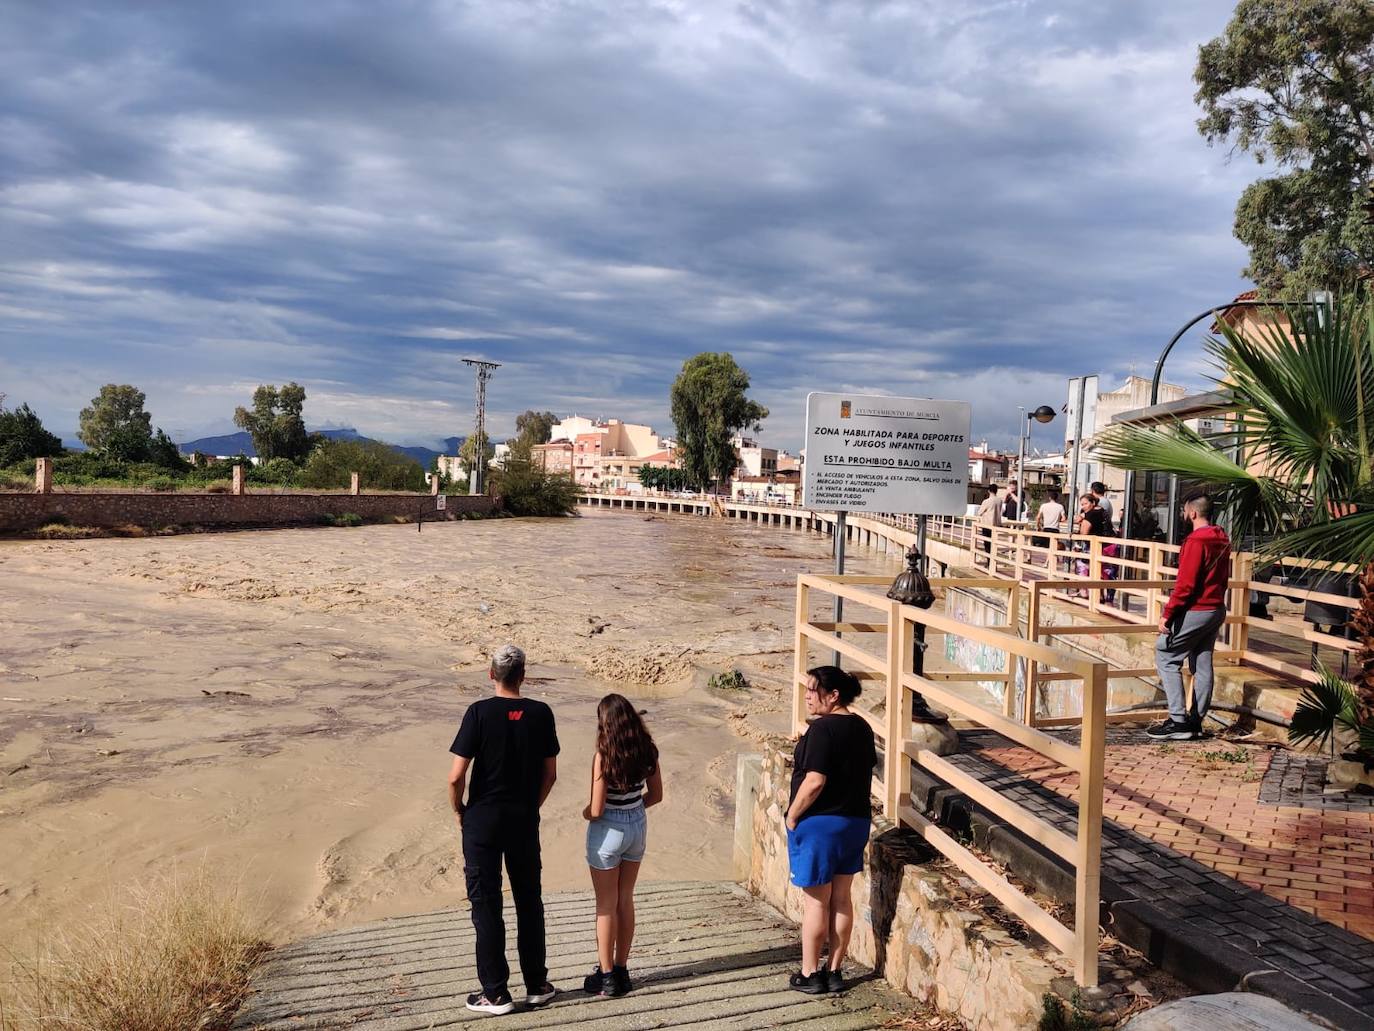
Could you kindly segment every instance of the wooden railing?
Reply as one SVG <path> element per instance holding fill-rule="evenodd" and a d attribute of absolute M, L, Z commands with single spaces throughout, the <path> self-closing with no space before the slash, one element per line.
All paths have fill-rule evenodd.
<path fill-rule="evenodd" d="M 1114 620 L 1095 624 L 1100 634 L 1146 633 L 1126 628 L 1133 624 L 1157 627 L 1160 609 L 1176 575 L 1179 547 L 1157 542 L 1057 534 L 1019 526 L 981 527 L 970 517 L 929 516 L 928 531 L 931 538 L 968 553 L 968 565 L 998 582 L 1043 583 L 1041 601 L 1052 599 Z M 1350 614 L 1360 603 L 1356 596 L 1258 579 L 1262 565 L 1253 553 L 1233 552 L 1228 612 L 1219 660 L 1266 670 L 1308 683 L 1319 681 L 1319 663 L 1344 673 L 1359 644 L 1345 636 L 1316 628 L 1337 625 L 1335 620 L 1316 625 L 1303 618 L 1303 612 L 1278 611 L 1268 616 L 1250 615 L 1250 596 L 1273 600 L 1280 606 L 1315 603 Z M 1320 585 L 1324 578 L 1355 575 L 1354 568 L 1287 558 L 1270 564 L 1271 568 L 1301 573 Z M 864 518 L 916 533 L 918 524 L 915 516 L 867 514 Z M 745 502 L 748 507 L 793 514 L 810 511 L 794 506 Z M 819 513 L 817 518 L 828 522 L 831 513 Z M 1104 552 L 1109 546 L 1118 550 L 1114 556 Z M 675 501 L 651 495 L 651 500 Z"/>
<path fill-rule="evenodd" d="M 797 583 L 793 716 L 794 733 L 805 731 L 805 684 L 813 648 L 827 656 L 836 652 L 861 681 L 881 687 L 881 709 L 857 703 L 850 709 L 868 721 L 883 749 L 882 806 L 888 818 L 915 831 L 1026 924 L 1072 960 L 1077 982 L 1084 987 L 1097 984 L 1107 665 L 1026 640 L 1018 632 L 1020 598 L 1019 583 L 1009 596 L 1009 625 L 994 627 L 971 626 L 935 608 L 923 610 L 886 599 L 887 577 L 802 574 Z M 1007 652 L 1006 697 L 1011 698 L 1015 662 L 1035 662 L 1082 680 L 1084 701 L 1080 741 L 1076 746 L 966 697 L 941 675 L 918 675 L 911 671 L 917 627 L 976 640 Z M 977 727 L 989 729 L 1079 774 L 1077 835 L 1069 835 L 909 738 L 911 694 L 918 692 Z M 1067 927 L 916 807 L 911 796 L 912 762 L 935 775 L 1073 866 L 1076 877 L 1074 928 Z M 811 611 L 818 594 L 875 612 L 874 617 L 837 623 L 812 620 Z M 936 588 L 984 586 L 989 581 L 947 579 L 931 581 Z M 881 636 L 881 650 L 863 647 Z"/>
<path fill-rule="evenodd" d="M 967 517 L 931 517 L 928 532 L 935 538 L 967 550 L 970 566 L 994 578 L 1041 585 L 1040 597 L 1088 609 L 1089 613 L 1110 615 L 1114 621 L 1070 633 L 1140 633 L 1121 624 L 1158 625 L 1161 609 L 1176 576 L 1179 546 L 1150 541 L 1066 535 L 1012 526 L 984 527 Z M 1265 669 L 1307 682 L 1319 681 L 1318 662 L 1345 668 L 1359 645 L 1345 636 L 1316 629 L 1300 612 L 1276 612 L 1266 617 L 1250 615 L 1250 595 L 1302 604 L 1317 603 L 1349 614 L 1359 606 L 1359 597 L 1255 579 L 1262 562 L 1251 552 L 1232 552 L 1227 619 L 1218 660 Z M 1355 567 L 1287 558 L 1268 563 L 1266 568 L 1309 577 L 1314 582 L 1355 575 Z M 914 517 L 885 517 L 897 526 L 914 525 Z"/>

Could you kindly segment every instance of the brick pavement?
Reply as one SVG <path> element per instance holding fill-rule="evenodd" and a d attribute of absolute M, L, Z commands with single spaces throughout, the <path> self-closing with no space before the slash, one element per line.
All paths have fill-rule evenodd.
<path fill-rule="evenodd" d="M 1147 741 L 1139 731 L 1112 730 L 1108 741 L 1104 800 L 1103 877 L 1128 896 L 1145 899 L 1176 918 L 1365 1013 L 1374 1012 L 1374 812 L 1281 806 L 1260 801 L 1260 786 L 1272 755 L 1269 750 L 1214 740 L 1164 745 Z M 950 760 L 1063 829 L 1073 832 L 1077 777 L 1046 758 L 990 733 L 962 734 L 966 750 Z"/>

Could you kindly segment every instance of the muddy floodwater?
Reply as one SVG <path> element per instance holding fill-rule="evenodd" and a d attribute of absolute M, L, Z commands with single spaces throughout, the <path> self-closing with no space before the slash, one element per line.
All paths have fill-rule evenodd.
<path fill-rule="evenodd" d="M 701 518 L 595 511 L 576 518 L 282 531 L 60 542 L 0 542 L 0 941 L 39 926 L 62 926 L 119 887 L 169 870 L 199 867 L 246 885 L 279 936 L 456 904 L 463 896 L 457 832 L 445 800 L 448 748 L 465 706 L 487 690 L 487 655 L 502 642 L 518 642 L 530 655 L 528 693 L 553 705 L 563 746 L 558 784 L 544 811 L 544 879 L 551 890 L 588 884 L 581 840 L 597 699 L 611 689 L 641 699 L 663 753 L 667 801 L 651 812 L 647 879 L 729 878 L 735 757 L 765 734 L 784 730 L 795 575 L 829 568 L 830 541 L 814 534 Z M 756 687 L 725 697 L 705 689 L 709 674 L 740 667 Z M 851 547 L 850 571 L 896 573 L 896 559 Z"/>

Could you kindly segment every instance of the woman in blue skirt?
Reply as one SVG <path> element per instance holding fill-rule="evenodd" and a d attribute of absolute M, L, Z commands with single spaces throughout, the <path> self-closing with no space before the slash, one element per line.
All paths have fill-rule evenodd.
<path fill-rule="evenodd" d="M 790 987 L 810 995 L 843 990 L 842 964 L 848 949 L 853 924 L 852 877 L 860 872 L 871 826 L 871 781 L 877 760 L 873 731 L 866 720 L 847 707 L 861 692 L 857 678 L 835 666 L 820 666 L 809 671 L 805 698 L 809 715 L 815 717 L 796 745 L 789 807 L 786 818 L 791 881 L 804 892 L 801 970 L 790 977 Z M 823 968 L 820 954 L 828 941 L 829 957 Z"/>

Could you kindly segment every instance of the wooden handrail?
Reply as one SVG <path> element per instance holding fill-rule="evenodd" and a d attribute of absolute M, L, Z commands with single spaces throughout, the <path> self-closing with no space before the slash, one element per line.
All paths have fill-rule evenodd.
<path fill-rule="evenodd" d="M 797 583 L 793 704 L 794 729 L 803 732 L 805 671 L 812 645 L 835 652 L 856 665 L 867 680 L 884 681 L 884 716 L 857 706 L 852 709 L 871 726 L 884 745 L 882 800 L 888 817 L 914 829 L 1025 922 L 1073 960 L 1077 982 L 1086 986 L 1097 983 L 1098 908 L 1100 897 L 1100 855 L 1108 666 L 1019 636 L 1022 586 L 1019 581 L 989 583 L 974 577 L 970 583 L 1007 588 L 1008 626 L 973 626 L 936 609 L 920 609 L 887 599 L 875 590 L 886 578 L 801 574 Z M 989 729 L 1080 774 L 1078 830 L 1072 837 L 909 738 L 910 692 L 919 692 L 978 727 Z M 1075 928 L 1066 927 L 911 803 L 911 765 L 914 761 L 1075 866 Z M 1084 686 L 1084 713 L 1078 747 L 1015 719 L 1012 698 L 1019 661 L 1034 669 L 1042 664 L 1057 672 L 1045 675 L 1046 680 L 1080 679 Z M 910 672 L 916 628 L 921 626 L 992 645 L 1008 655 L 1006 670 L 996 673 L 953 671 L 921 676 Z M 884 611 L 886 620 L 854 623 L 809 621 L 810 595 L 814 590 Z M 1005 693 L 1004 713 L 985 706 L 952 689 L 952 684 L 976 680 L 1002 682 Z M 877 655 L 838 635 L 844 633 L 885 634 L 885 654 Z M 1032 587 L 1027 624 L 1037 627 L 1040 591 Z M 942 578 L 942 588 L 960 587 L 958 578 Z"/>

